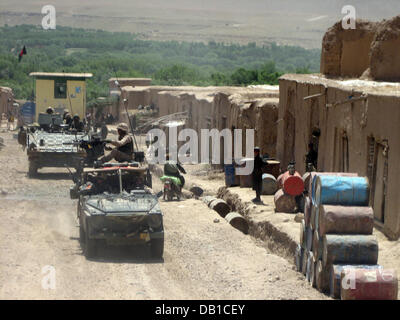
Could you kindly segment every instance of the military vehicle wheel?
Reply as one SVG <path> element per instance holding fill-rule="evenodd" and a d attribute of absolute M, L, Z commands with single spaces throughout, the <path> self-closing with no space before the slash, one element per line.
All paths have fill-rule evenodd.
<path fill-rule="evenodd" d="M 97 245 L 96 240 L 92 239 L 89 238 L 88 233 L 88 229 L 87 227 L 85 234 L 85 240 L 84 253 L 86 258 L 91 258 L 96 256 L 97 250 Z"/>
<path fill-rule="evenodd" d="M 151 242 L 151 255 L 155 258 L 162 258 L 164 249 L 164 240 L 163 238 L 161 239 L 152 239 Z"/>
<path fill-rule="evenodd" d="M 170 192 L 167 192 L 167 199 L 168 201 L 172 201 L 173 200 L 173 196 L 172 192 L 168 191 Z"/>
<path fill-rule="evenodd" d="M 31 178 L 36 176 L 37 174 L 38 167 L 37 166 L 34 162 L 29 162 L 29 167 L 28 176 Z"/>

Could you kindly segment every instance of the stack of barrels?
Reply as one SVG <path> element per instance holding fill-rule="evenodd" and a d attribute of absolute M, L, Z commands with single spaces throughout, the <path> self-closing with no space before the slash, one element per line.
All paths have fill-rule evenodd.
<path fill-rule="evenodd" d="M 302 196 L 304 189 L 304 182 L 302 178 L 298 172 L 294 172 L 294 174 L 289 174 L 291 172 L 287 171 L 280 175 L 277 180 L 279 190 L 274 194 L 275 211 L 278 212 L 293 213 L 297 211 L 298 203 L 297 205 L 296 197 Z"/>
<path fill-rule="evenodd" d="M 307 192 L 304 209 L 304 219 L 301 226 L 300 243 L 297 248 L 295 258 L 297 270 L 302 272 L 308 281 L 321 292 L 328 293 L 334 298 L 340 298 L 344 300 L 357 299 L 397 299 L 398 283 L 396 272 L 392 270 L 385 270 L 377 264 L 378 258 L 378 245 L 376 237 L 372 235 L 374 222 L 373 208 L 369 207 L 369 186 L 368 179 L 349 173 L 319 173 L 313 172 L 305 177 Z"/>

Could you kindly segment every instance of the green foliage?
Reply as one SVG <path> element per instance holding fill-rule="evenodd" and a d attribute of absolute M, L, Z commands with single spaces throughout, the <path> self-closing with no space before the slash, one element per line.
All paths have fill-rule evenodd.
<path fill-rule="evenodd" d="M 32 95 L 33 82 L 29 75 L 32 71 L 53 72 L 91 72 L 94 76 L 88 82 L 88 104 L 94 104 L 98 96 L 108 96 L 108 79 L 112 77 L 151 77 L 154 84 L 173 85 L 197 85 L 201 86 L 216 85 L 278 84 L 278 77 L 285 72 L 300 73 L 319 72 L 320 50 L 307 50 L 299 47 L 287 46 L 279 46 L 274 43 L 258 47 L 254 42 L 247 45 L 217 43 L 213 41 L 207 43 L 168 41 L 151 41 L 139 40 L 132 33 L 112 32 L 64 27 L 59 27 L 55 30 L 43 30 L 40 26 L 21 25 L 11 27 L 5 26 L 0 28 L 0 85 L 12 87 L 17 98 L 25 99 Z M 25 44 L 28 53 L 18 64 L 18 54 Z"/>

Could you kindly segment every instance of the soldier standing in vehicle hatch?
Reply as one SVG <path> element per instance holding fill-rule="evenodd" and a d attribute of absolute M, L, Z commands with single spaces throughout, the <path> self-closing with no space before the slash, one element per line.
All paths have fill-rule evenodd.
<path fill-rule="evenodd" d="M 109 143 L 117 147 L 113 149 L 106 147 L 106 151 L 111 149 L 111 151 L 108 155 L 104 156 L 97 161 L 96 162 L 97 165 L 107 162 L 113 159 L 119 162 L 135 160 L 133 155 L 134 151 L 133 140 L 132 136 L 128 134 L 128 125 L 125 123 L 121 123 L 117 126 L 118 136 L 118 141 L 112 141 Z"/>

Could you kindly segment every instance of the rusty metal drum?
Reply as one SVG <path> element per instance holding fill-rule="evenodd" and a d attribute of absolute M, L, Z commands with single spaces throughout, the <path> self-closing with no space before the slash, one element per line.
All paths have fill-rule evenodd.
<path fill-rule="evenodd" d="M 341 273 L 341 300 L 397 300 L 398 296 L 398 280 L 396 270 L 392 269 L 388 270 L 372 269 L 374 270 L 366 269 L 345 268 Z M 349 279 L 349 284 L 345 286 L 342 281 L 346 281 L 345 277 Z M 352 286 L 350 277 L 354 278 Z"/>
<path fill-rule="evenodd" d="M 322 258 L 324 266 L 335 264 L 363 264 L 376 265 L 378 258 L 378 243 L 376 237 L 372 235 L 330 235 L 328 234 L 323 237 L 323 253 Z"/>
<path fill-rule="evenodd" d="M 277 212 L 291 213 L 295 213 L 297 208 L 295 197 L 287 194 L 281 189 L 276 192 L 274 196 L 275 210 Z"/>
<path fill-rule="evenodd" d="M 231 210 L 229 206 L 224 200 L 220 199 L 215 199 L 209 203 L 209 207 L 215 211 L 222 217 L 224 218 Z"/>
<path fill-rule="evenodd" d="M 364 269 L 372 270 L 377 269 L 383 269 L 383 267 L 379 265 L 332 265 L 330 271 L 329 285 L 330 289 L 330 295 L 331 297 L 336 299 L 340 298 L 341 284 L 341 276 L 342 270 L 347 269 L 345 268 Z"/>
<path fill-rule="evenodd" d="M 319 208 L 319 214 L 318 229 L 321 236 L 328 234 L 358 234 L 371 235 L 373 231 L 374 221 L 374 215 L 372 207 L 358 206 L 343 206 L 321 205 Z"/>
<path fill-rule="evenodd" d="M 287 170 L 283 175 L 281 179 L 282 179 L 282 184 L 284 192 L 288 194 L 293 196 L 297 196 L 303 193 L 304 189 L 304 183 L 302 178 L 298 172 L 295 172 L 292 176 Z"/>
<path fill-rule="evenodd" d="M 245 234 L 248 234 L 249 228 L 249 226 L 247 221 L 243 216 L 236 212 L 229 212 L 225 217 L 225 218 L 230 225 L 239 230 Z"/>
<path fill-rule="evenodd" d="M 319 291 L 324 293 L 328 292 L 329 288 L 329 267 L 323 266 L 322 260 L 318 260 L 317 263 L 315 272 L 316 282 L 316 286 Z"/>
<path fill-rule="evenodd" d="M 318 260 L 320 260 L 322 259 L 323 247 L 323 241 L 322 237 L 319 236 L 319 234 L 318 230 L 314 230 L 313 237 L 313 243 L 312 248 L 314 253 L 314 257 Z"/>

